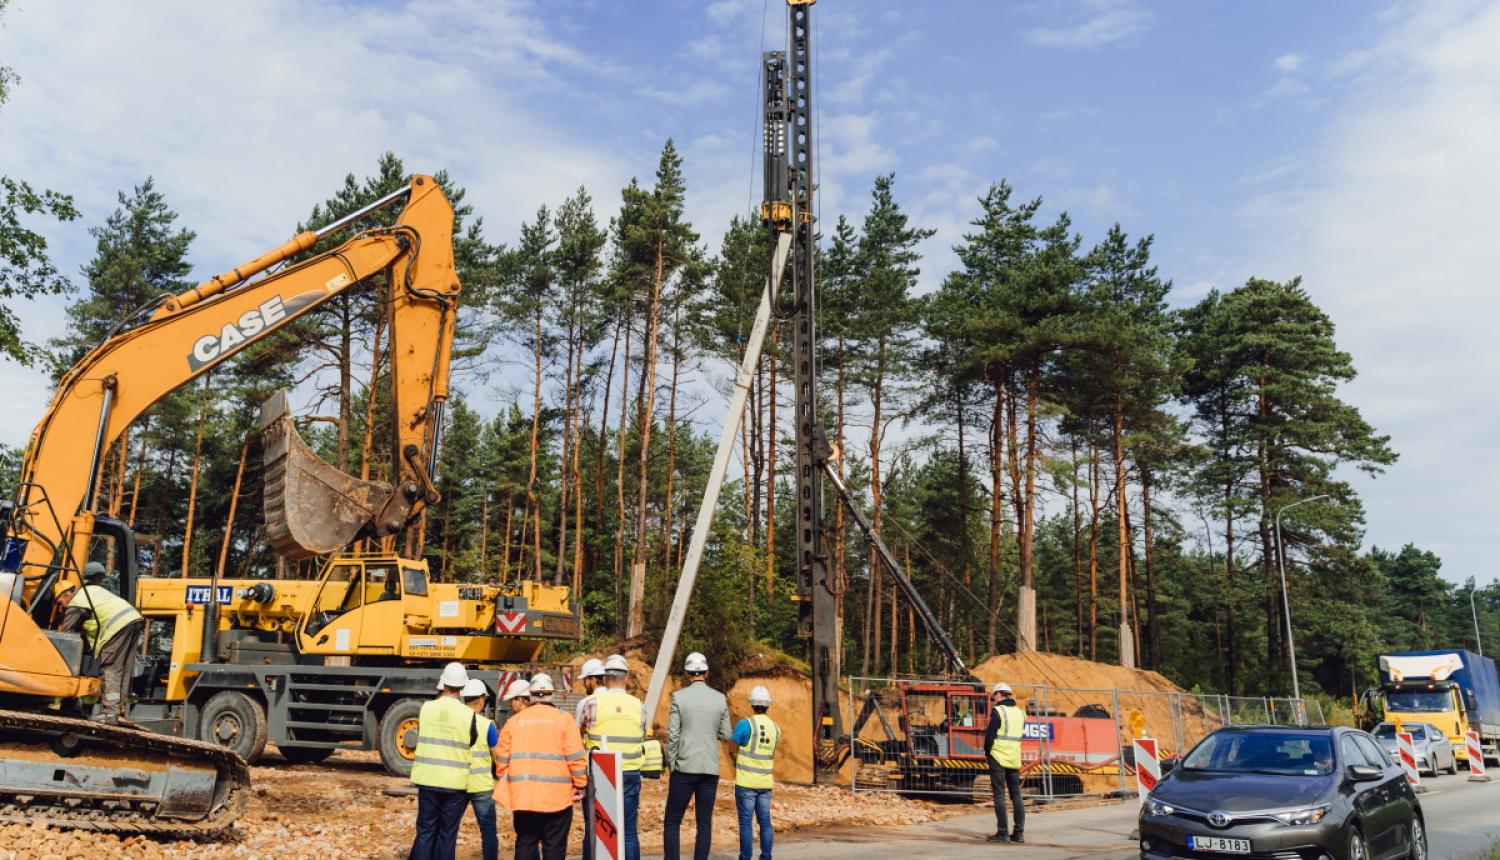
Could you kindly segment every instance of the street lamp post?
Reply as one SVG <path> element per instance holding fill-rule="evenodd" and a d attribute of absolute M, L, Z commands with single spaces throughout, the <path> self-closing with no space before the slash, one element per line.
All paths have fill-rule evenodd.
<path fill-rule="evenodd" d="M 1277 548 L 1277 557 L 1283 601 L 1293 693 L 1294 698 L 1300 701 L 1300 690 L 1287 585 L 1285 571 L 1284 549 L 1280 524 L 1282 514 L 1287 510 L 1300 505 L 1323 499 L 1332 498 L 1327 494 L 1322 494 L 1290 503 L 1279 508 L 1275 516 L 1275 533 Z"/>

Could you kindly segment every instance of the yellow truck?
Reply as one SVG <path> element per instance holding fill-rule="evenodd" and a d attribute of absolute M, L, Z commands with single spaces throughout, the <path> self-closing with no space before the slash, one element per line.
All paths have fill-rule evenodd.
<path fill-rule="evenodd" d="M 387 553 L 348 553 L 331 556 L 316 580 L 137 578 L 135 603 L 147 620 L 142 655 L 137 659 L 128 718 L 156 731 L 220 743 L 253 763 L 270 741 L 291 762 L 319 761 L 339 749 L 379 749 L 386 768 L 397 775 L 408 774 L 415 749 L 416 712 L 433 694 L 436 675 L 445 661 L 461 661 L 497 694 L 501 675 L 526 675 L 543 654 L 547 641 L 580 639 L 579 611 L 565 587 L 525 581 L 505 586 L 432 583 L 426 563 Z"/>

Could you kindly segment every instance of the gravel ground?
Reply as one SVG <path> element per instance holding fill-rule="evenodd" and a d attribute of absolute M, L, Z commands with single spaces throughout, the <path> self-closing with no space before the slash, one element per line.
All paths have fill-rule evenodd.
<path fill-rule="evenodd" d="M 340 753 L 323 764 L 252 768 L 252 786 L 247 811 L 229 834 L 215 841 L 159 841 L 140 836 L 125 839 L 101 834 L 60 832 L 40 822 L 30 825 L 0 825 L 0 858 L 158 858 L 310 858 L 349 857 L 404 858 L 412 836 L 416 804 L 414 796 L 387 796 L 383 791 L 410 785 L 407 781 L 386 775 L 373 753 Z M 781 785 L 774 794 L 773 819 L 778 833 L 824 827 L 889 826 L 931 821 L 974 810 L 968 805 L 933 805 L 885 795 L 853 794 L 840 788 Z M 646 780 L 643 785 L 640 832 L 643 849 L 660 851 L 666 782 Z M 714 824 L 714 844 L 723 848 L 735 844 L 738 836 L 731 785 L 721 782 Z M 479 836 L 472 815 L 468 815 L 460 832 L 458 858 L 479 858 Z M 500 826 L 503 855 L 511 844 L 509 818 L 502 809 Z M 684 845 L 692 842 L 695 831 L 690 810 L 682 835 Z M 573 851 L 581 842 L 581 819 L 575 815 Z"/>

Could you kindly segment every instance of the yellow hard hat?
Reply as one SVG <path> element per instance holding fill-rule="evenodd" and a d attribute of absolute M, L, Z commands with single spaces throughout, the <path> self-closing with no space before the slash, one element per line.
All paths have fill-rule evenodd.
<path fill-rule="evenodd" d="M 64 580 L 60 580 L 53 586 L 53 594 L 54 598 L 59 598 L 64 594 L 77 588 L 77 584 Z"/>

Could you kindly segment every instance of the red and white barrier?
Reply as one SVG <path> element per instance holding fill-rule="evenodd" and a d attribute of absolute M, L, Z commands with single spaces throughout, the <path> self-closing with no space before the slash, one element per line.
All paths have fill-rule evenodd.
<path fill-rule="evenodd" d="M 1157 740 L 1148 738 L 1140 738 L 1133 741 L 1134 756 L 1139 802 L 1143 805 L 1149 793 L 1157 784 L 1161 777 L 1161 768 L 1159 758 Z"/>
<path fill-rule="evenodd" d="M 1485 763 L 1481 740 L 1478 731 L 1469 731 L 1465 735 L 1470 776 L 1468 780 L 1484 782 L 1491 781 L 1485 772 Z"/>
<path fill-rule="evenodd" d="M 1399 730 L 1396 734 L 1398 742 L 1398 758 L 1408 783 L 1414 788 L 1419 788 L 1421 779 L 1414 746 L 1414 740 L 1411 733 Z"/>
<path fill-rule="evenodd" d="M 622 829 L 624 822 L 623 769 L 621 753 L 597 750 L 590 753 L 590 784 L 592 792 L 592 823 L 593 857 L 597 860 L 621 860 L 624 856 L 624 835 Z"/>

